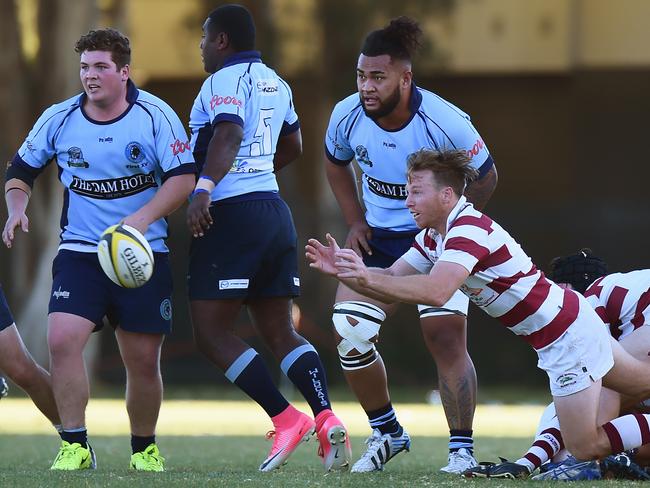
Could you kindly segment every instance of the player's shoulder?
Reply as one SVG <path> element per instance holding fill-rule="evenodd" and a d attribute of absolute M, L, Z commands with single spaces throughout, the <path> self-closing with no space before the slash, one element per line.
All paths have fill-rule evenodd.
<path fill-rule="evenodd" d="M 470 120 L 470 116 L 454 104 L 428 89 L 417 86 L 415 88 L 418 92 L 422 100 L 420 104 L 419 111 L 429 116 L 436 118 L 446 117 L 453 119 L 459 119 Z"/>
<path fill-rule="evenodd" d="M 82 94 L 77 94 L 63 101 L 55 103 L 42 112 L 40 119 L 43 123 L 57 123 L 63 119 L 71 112 L 80 108 Z"/>
<path fill-rule="evenodd" d="M 332 111 L 332 119 L 334 122 L 338 122 L 364 109 L 363 108 L 358 94 L 356 92 L 343 99 L 336 103 Z"/>

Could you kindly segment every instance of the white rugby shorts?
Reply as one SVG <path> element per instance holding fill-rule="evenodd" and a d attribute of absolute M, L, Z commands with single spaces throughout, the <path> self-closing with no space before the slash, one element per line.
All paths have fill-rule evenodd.
<path fill-rule="evenodd" d="M 430 305 L 418 305 L 418 311 L 420 315 L 420 318 L 435 316 L 449 315 L 451 314 L 467 316 L 468 310 L 469 300 L 467 296 L 458 289 L 447 302 L 440 307 L 434 307 Z"/>
<path fill-rule="evenodd" d="M 553 343 L 536 351 L 539 359 L 537 366 L 548 374 L 550 383 L 550 389 L 553 396 L 565 396 L 573 394 L 588 388 L 592 383 L 599 380 L 613 367 L 614 363 L 610 337 L 605 326 L 600 318 L 584 298 L 580 295 L 579 299 L 580 309 L 576 319 L 565 332 Z"/>

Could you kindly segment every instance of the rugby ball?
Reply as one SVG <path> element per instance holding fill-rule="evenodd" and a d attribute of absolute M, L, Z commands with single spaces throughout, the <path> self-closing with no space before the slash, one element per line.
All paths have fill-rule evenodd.
<path fill-rule="evenodd" d="M 145 237 L 136 229 L 127 225 L 119 224 L 108 227 L 101 235 L 97 248 L 99 262 L 103 270 L 110 280 L 120 286 L 127 288 L 137 288 L 145 284 L 152 276 L 154 264 L 153 252 Z"/>

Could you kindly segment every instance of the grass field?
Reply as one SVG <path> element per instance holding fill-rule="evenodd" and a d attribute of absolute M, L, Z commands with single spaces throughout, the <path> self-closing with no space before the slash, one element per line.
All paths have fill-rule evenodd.
<path fill-rule="evenodd" d="M 533 482 L 496 482 L 492 480 L 467 480 L 442 474 L 437 470 L 446 463 L 447 430 L 441 407 L 423 404 L 400 404 L 396 406 L 401 420 L 413 438 L 411 452 L 400 455 L 390 462 L 384 472 L 365 475 L 344 473 L 325 474 L 316 455 L 317 443 L 315 438 L 301 446 L 282 469 L 272 473 L 259 473 L 256 469 L 271 445 L 263 436 L 271 425 L 259 408 L 251 402 L 169 400 L 164 403 L 159 423 L 158 442 L 166 461 L 166 473 L 133 473 L 127 469 L 130 452 L 127 419 L 122 401 L 106 399 L 90 400 L 87 419 L 90 436 L 98 458 L 98 470 L 91 472 L 62 473 L 50 472 L 48 468 L 58 448 L 58 438 L 29 401 L 20 397 L 0 400 L 0 487 L 103 486 L 143 487 L 156 486 L 293 487 L 380 487 L 477 486 L 546 485 Z M 483 460 L 495 460 L 498 455 L 515 458 L 528 446 L 543 406 L 480 405 L 477 410 L 475 422 L 477 457 Z M 353 460 L 360 455 L 368 428 L 363 413 L 355 403 L 337 403 L 337 412 L 347 424 L 352 437 Z M 635 486 L 631 483 L 605 481 L 596 485 Z M 296 404 L 306 411 L 306 404 Z"/>

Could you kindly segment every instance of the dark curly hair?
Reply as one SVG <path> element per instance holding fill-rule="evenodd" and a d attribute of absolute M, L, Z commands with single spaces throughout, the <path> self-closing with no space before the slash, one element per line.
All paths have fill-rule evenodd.
<path fill-rule="evenodd" d="M 80 54 L 86 51 L 106 51 L 111 53 L 111 58 L 116 65 L 118 70 L 130 63 L 131 57 L 131 51 L 129 39 L 120 32 L 111 28 L 105 28 L 107 29 L 90 30 L 87 34 L 82 36 L 75 44 L 75 51 Z"/>
<path fill-rule="evenodd" d="M 377 56 L 388 54 L 391 58 L 410 61 L 415 53 L 421 45 L 420 39 L 422 35 L 422 31 L 418 23 L 414 20 L 405 16 L 401 16 L 391 20 L 389 24 L 383 28 L 374 31 L 367 35 L 362 46 L 361 53 L 366 56 Z"/>

